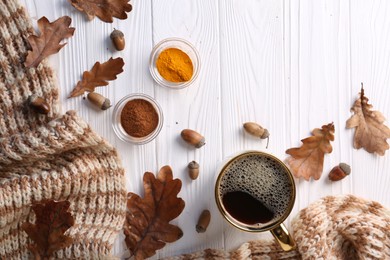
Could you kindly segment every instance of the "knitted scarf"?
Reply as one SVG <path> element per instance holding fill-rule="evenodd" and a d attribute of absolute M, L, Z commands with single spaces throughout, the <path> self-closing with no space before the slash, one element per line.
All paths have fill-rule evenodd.
<path fill-rule="evenodd" d="M 56 252 L 55 258 L 94 258 L 108 256 L 116 235 L 123 225 L 126 207 L 126 190 L 124 184 L 124 172 L 115 149 L 94 132 L 89 126 L 72 111 L 60 115 L 58 85 L 52 70 L 44 60 L 37 68 L 27 68 L 23 65 L 29 46 L 26 38 L 33 33 L 33 29 L 24 9 L 14 0 L 0 0 L 0 259 L 26 259 L 29 255 L 26 245 L 31 242 L 20 225 L 27 220 L 34 222 L 36 217 L 31 209 L 31 204 L 45 199 L 64 200 L 70 201 L 70 211 L 76 222 L 68 231 L 74 242 L 70 247 Z M 38 114 L 27 106 L 28 97 L 33 94 L 43 97 L 51 109 L 48 115 Z"/>
<path fill-rule="evenodd" d="M 208 249 L 203 251 L 167 258 L 166 260 L 218 259 L 236 259 L 243 260 L 248 259 L 287 260 L 308 259 L 312 260 L 323 259 L 361 260 L 366 259 L 386 260 L 390 259 L 390 211 L 377 202 L 369 201 L 350 195 L 342 196 L 329 196 L 315 202 L 299 212 L 299 213 L 292 221 L 292 234 L 297 244 L 297 248 L 289 252 L 284 252 L 280 247 L 275 240 L 258 240 L 245 243 L 236 250 L 230 252 L 214 249 Z"/>

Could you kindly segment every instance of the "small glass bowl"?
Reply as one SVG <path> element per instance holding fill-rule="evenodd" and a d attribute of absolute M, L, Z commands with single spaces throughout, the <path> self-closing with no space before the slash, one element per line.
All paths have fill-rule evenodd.
<path fill-rule="evenodd" d="M 159 85 L 173 89 L 181 89 L 187 87 L 193 83 L 199 75 L 200 67 L 200 58 L 198 52 L 192 44 L 185 40 L 178 38 L 168 38 L 158 43 L 152 50 L 149 62 L 149 67 L 151 74 L 153 78 Z M 156 62 L 161 52 L 170 48 L 175 48 L 180 50 L 186 53 L 190 58 L 193 64 L 193 73 L 192 77 L 189 81 L 181 82 L 173 82 L 165 80 L 159 73 L 156 66 Z"/>
<path fill-rule="evenodd" d="M 158 135 L 162 128 L 163 124 L 163 112 L 159 104 L 151 97 L 147 95 L 138 93 L 140 94 L 131 94 L 126 96 L 119 101 L 116 105 L 113 112 L 112 126 L 114 131 L 120 140 L 127 142 L 140 145 L 145 144 L 151 141 Z M 157 126 L 155 130 L 148 135 L 143 137 L 134 137 L 128 134 L 124 129 L 121 124 L 121 114 L 124 107 L 128 102 L 135 99 L 142 99 L 147 101 L 152 104 L 158 115 L 159 121 Z"/>

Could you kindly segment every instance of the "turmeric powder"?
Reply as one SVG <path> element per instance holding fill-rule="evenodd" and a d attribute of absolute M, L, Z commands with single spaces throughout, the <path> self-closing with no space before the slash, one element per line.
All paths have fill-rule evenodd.
<path fill-rule="evenodd" d="M 170 48 L 161 52 L 156 62 L 156 66 L 159 73 L 165 80 L 172 82 L 183 82 L 188 81 L 192 78 L 193 72 L 193 65 L 191 60 L 189 56 L 184 52 L 178 49 L 174 48 Z"/>

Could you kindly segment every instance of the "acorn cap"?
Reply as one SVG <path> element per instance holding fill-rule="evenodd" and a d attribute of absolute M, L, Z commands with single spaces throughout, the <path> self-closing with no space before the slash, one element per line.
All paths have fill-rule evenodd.
<path fill-rule="evenodd" d="M 115 29 L 114 30 L 110 35 L 110 38 L 113 39 L 117 37 L 124 37 L 124 35 L 122 31 Z"/>
<path fill-rule="evenodd" d="M 340 163 L 339 166 L 346 175 L 349 175 L 351 171 L 351 168 L 348 164 L 344 163 Z"/>
<path fill-rule="evenodd" d="M 188 165 L 188 168 L 193 169 L 198 169 L 199 168 L 199 164 L 195 161 L 191 161 Z"/>
<path fill-rule="evenodd" d="M 106 98 L 100 94 L 95 92 L 90 92 L 89 94 L 88 92 L 87 98 L 90 102 L 97 106 L 102 110 L 106 110 L 111 107 L 110 99 Z"/>
<path fill-rule="evenodd" d="M 268 138 L 270 134 L 268 130 L 266 129 L 264 129 L 264 132 L 260 138 L 263 139 Z"/>
<path fill-rule="evenodd" d="M 102 110 L 106 110 L 111 107 L 111 104 L 109 99 L 107 98 L 106 98 L 101 107 Z"/>

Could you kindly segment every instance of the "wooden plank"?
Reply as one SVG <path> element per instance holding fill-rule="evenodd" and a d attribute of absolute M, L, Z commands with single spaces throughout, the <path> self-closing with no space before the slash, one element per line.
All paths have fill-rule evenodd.
<path fill-rule="evenodd" d="M 283 38 L 284 28 L 284 10 L 283 1 L 220 1 L 221 49 L 222 120 L 223 156 L 225 158 L 240 151 L 253 149 L 267 151 L 283 159 L 285 147 L 289 131 L 285 123 L 289 118 L 289 107 L 290 91 L 285 79 L 285 57 L 289 51 L 285 46 Z M 242 232 L 232 227 L 218 215 L 219 221 L 224 223 L 224 247 L 229 250 L 234 249 L 246 241 L 262 238 L 271 238 L 270 232 L 256 234 Z M 242 124 L 248 121 L 254 121 L 269 129 L 271 135 L 268 149 L 266 149 L 266 140 L 254 138 L 243 132 Z"/>
<path fill-rule="evenodd" d="M 163 88 L 155 84 L 155 97 L 164 109 L 165 126 L 157 139 L 156 145 L 157 161 L 159 166 L 167 164 L 171 165 L 174 171 L 174 175 L 183 180 L 183 186 L 180 195 L 186 202 L 186 206 L 181 216 L 173 222 L 178 224 L 185 234 L 180 240 L 167 246 L 159 252 L 158 257 L 162 257 L 186 253 L 210 247 L 215 248 L 222 248 L 222 225 L 218 222 L 217 211 L 214 201 L 214 179 L 216 166 L 221 157 L 221 148 L 222 143 L 220 116 L 220 78 L 219 69 L 220 65 L 219 38 L 218 1 L 193 1 L 189 0 L 181 1 L 166 0 L 168 1 L 153 1 L 153 40 L 155 44 L 166 38 L 175 37 L 184 39 L 192 43 L 199 52 L 201 60 L 201 69 L 199 77 L 193 86 L 180 90 L 175 90 Z M 191 148 L 180 139 L 180 132 L 186 128 L 194 129 L 204 135 L 206 139 L 206 145 L 199 149 Z M 210 209 L 212 217 L 209 228 L 205 234 L 198 234 L 195 229 L 196 222 L 203 209 Z M 186 165 L 193 160 L 199 161 L 200 167 L 200 173 L 198 179 L 193 182 L 188 176 Z"/>
<path fill-rule="evenodd" d="M 379 2 L 375 1 L 354 1 L 350 8 L 351 32 L 350 40 L 351 50 L 351 95 L 352 99 L 350 105 L 357 98 L 360 90 L 360 82 L 364 82 L 365 95 L 369 98 L 374 110 L 380 110 L 387 119 L 386 125 L 390 127 L 390 108 L 389 104 L 390 98 L 390 93 L 389 88 L 390 84 L 389 73 L 390 65 L 389 61 L 390 53 L 390 35 L 389 31 L 390 25 L 390 20 L 388 14 L 390 11 L 390 3 L 386 1 Z M 353 158 L 352 165 L 355 165 L 351 185 L 351 192 L 363 197 L 381 202 L 388 207 L 390 206 L 390 179 L 389 175 L 390 163 L 389 150 L 383 157 L 369 154 L 362 149 L 357 151 L 353 150 Z M 349 131 L 352 137 L 353 131 Z"/>
<path fill-rule="evenodd" d="M 295 109 L 295 113 L 291 113 L 291 121 L 293 125 L 291 139 L 286 147 L 296 147 L 301 145 L 300 139 L 307 137 L 314 128 L 319 128 L 323 125 L 333 122 L 335 126 L 335 140 L 332 144 L 333 152 L 325 157 L 323 175 L 320 180 L 307 182 L 303 180 L 297 180 L 298 198 L 294 212 L 305 207 L 310 203 L 324 196 L 331 194 L 339 194 L 342 190 L 341 183 L 330 184 L 326 176 L 332 167 L 342 161 L 349 162 L 352 156 L 352 151 L 347 144 L 348 134 L 345 129 L 345 120 L 348 115 L 350 106 L 350 73 L 349 66 L 350 62 L 349 31 L 349 3 L 345 2 L 341 3 L 337 1 L 290 1 L 290 15 L 291 57 L 290 61 L 291 73 L 291 110 Z M 349 185 L 344 185 L 344 192 L 349 192 Z"/>

